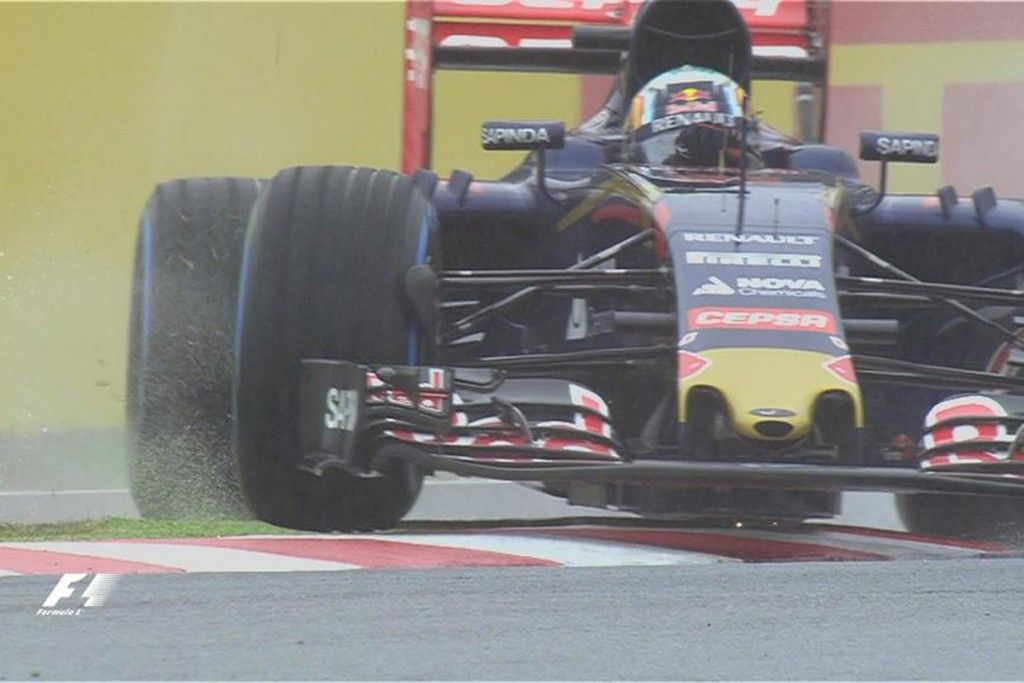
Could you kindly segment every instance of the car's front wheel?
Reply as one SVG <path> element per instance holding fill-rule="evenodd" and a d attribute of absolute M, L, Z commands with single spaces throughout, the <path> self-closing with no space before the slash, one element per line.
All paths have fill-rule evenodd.
<path fill-rule="evenodd" d="M 1019 544 L 1024 534 L 1024 501 L 1016 498 L 938 494 L 897 494 L 896 501 L 901 519 L 908 530 L 916 533 L 972 539 L 1009 541 Z M 931 362 L 944 365 L 962 365 L 969 369 L 1020 378 L 1020 365 L 1014 361 L 1019 352 L 1016 346 L 999 333 L 966 320 L 955 320 L 941 329 L 935 353 L 942 354 Z M 985 405 L 994 403 L 981 398 L 981 406 L 975 407 L 980 424 L 988 424 L 991 429 L 1007 429 L 990 423 L 993 415 Z M 1015 315 L 1007 314 L 995 320 L 1008 329 L 1013 329 Z M 937 452 L 932 455 L 947 455 L 958 451 L 950 450 L 944 453 Z M 1000 436 L 1004 439 L 1014 435 L 1011 431 Z M 1019 281 L 1005 286 L 1020 287 Z M 1024 330 L 1018 330 L 1018 337 L 1024 337 Z"/>
<path fill-rule="evenodd" d="M 428 201 L 409 178 L 392 172 L 361 168 L 325 166 L 292 168 L 280 172 L 269 184 L 256 207 L 245 247 L 238 314 L 234 395 L 237 456 L 246 498 L 259 517 L 274 524 L 313 530 L 363 530 L 392 527 L 410 508 L 418 495 L 423 476 L 412 466 L 396 460 L 386 464 L 370 478 L 334 470 L 320 479 L 300 470 L 299 372 L 301 359 L 333 359 L 358 363 L 417 364 L 430 361 L 435 347 L 433 331 L 422 329 L 406 299 L 405 276 L 411 267 L 428 262 L 432 251 L 433 213 Z"/>

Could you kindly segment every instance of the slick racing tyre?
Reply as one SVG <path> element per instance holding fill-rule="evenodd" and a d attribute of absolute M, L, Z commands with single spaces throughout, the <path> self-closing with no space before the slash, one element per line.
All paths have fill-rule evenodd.
<path fill-rule="evenodd" d="M 299 359 L 330 359 L 364 363 L 414 364 L 429 362 L 435 353 L 434 332 L 421 329 L 406 299 L 405 276 L 412 266 L 428 262 L 431 256 L 432 210 L 428 201 L 409 178 L 387 171 L 346 167 L 302 167 L 281 171 L 269 184 L 256 207 L 245 247 L 239 310 L 235 393 L 236 449 L 245 497 L 260 519 L 279 525 L 312 530 L 367 530 L 394 526 L 416 501 L 422 481 L 421 472 L 401 461 L 390 461 L 376 477 L 364 478 L 332 468 L 321 479 L 300 470 Z"/>
<path fill-rule="evenodd" d="M 132 496 L 143 517 L 249 516 L 241 497 L 232 444 L 231 408 L 232 352 L 239 268 L 245 227 L 259 188 L 257 180 L 237 178 L 199 178 L 171 181 L 157 186 L 146 204 L 140 223 L 135 256 L 131 310 L 126 404 L 127 416 L 127 447 Z"/>
<path fill-rule="evenodd" d="M 1019 543 L 1024 531 L 1024 505 L 1021 500 L 986 496 L 961 496 L 930 494 L 900 494 L 896 496 L 898 512 L 908 531 L 927 535 L 982 540 L 1006 541 Z"/>
<path fill-rule="evenodd" d="M 987 496 L 958 496 L 935 494 L 897 494 L 896 499 L 898 512 L 907 529 L 915 533 L 983 540 L 1001 540 L 1019 543 L 1024 536 L 1024 500 Z M 1020 366 L 1010 361 L 1019 353 L 999 332 L 965 321 L 939 329 L 936 334 L 941 343 L 935 345 L 949 355 L 929 360 L 934 363 L 944 365 L 961 365 L 967 368 L 1011 376 L 1020 375 Z M 1008 314 L 994 318 L 1007 329 L 1015 329 L 1013 314 Z M 1018 281 L 1004 286 L 1020 287 L 1023 283 Z M 1024 338 L 1024 331 L 1018 331 L 1018 338 Z"/>

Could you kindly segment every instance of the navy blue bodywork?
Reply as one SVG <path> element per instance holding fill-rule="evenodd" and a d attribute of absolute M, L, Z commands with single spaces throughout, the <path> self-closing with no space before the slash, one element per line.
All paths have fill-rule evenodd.
<path fill-rule="evenodd" d="M 651 186 L 668 196 L 685 197 L 685 216 L 673 218 L 673 230 L 737 226 L 739 173 L 648 167 L 604 161 L 620 157 L 621 141 L 603 145 L 590 135 L 569 136 L 565 150 L 547 154 L 546 195 L 537 185 L 535 152 L 502 181 L 472 181 L 463 192 L 456 192 L 450 182 L 439 182 L 432 195 L 442 236 L 442 267 L 445 271 L 538 268 L 564 269 L 646 227 L 659 227 Z M 850 177 L 851 158 L 840 150 L 815 145 L 815 153 L 804 158 L 830 160 L 835 172 L 811 168 L 777 168 L 747 174 L 745 217 L 738 231 L 830 231 L 858 244 L 924 282 L 1015 288 L 1024 281 L 1024 203 L 1003 198 L 982 212 L 969 197 L 945 209 L 935 195 L 889 195 L 872 212 L 858 216 L 858 208 L 871 203 L 875 191 Z M 663 310 L 676 316 L 695 304 L 688 289 L 670 294 L 649 292 L 650 299 L 638 306 L 628 295 L 544 296 L 492 320 L 473 340 L 447 347 L 443 359 L 452 364 L 496 356 L 675 343 L 680 329 L 630 328 L 600 322 L 603 316 L 626 310 Z M 850 338 L 851 351 L 906 361 L 1014 374 L 1012 365 L 994 366 L 999 356 L 1008 356 L 1003 337 L 933 301 L 844 293 L 830 277 L 823 306 L 835 305 L 842 320 L 888 321 L 889 334 Z M 946 389 L 881 386 L 862 385 L 871 461 L 879 462 L 900 443 L 917 442 L 926 410 L 952 392 Z M 600 370 L 573 374 L 603 393 L 616 413 L 626 437 L 637 435 L 662 398 L 665 378 L 638 368 L 627 384 Z M 662 233 L 647 247 L 626 252 L 613 263 L 616 268 L 675 268 L 677 283 L 696 277 L 668 254 Z M 846 250 L 831 249 L 835 261 L 826 269 L 836 275 L 888 277 L 885 272 Z M 986 315 L 1016 329 L 1014 306 L 985 309 Z M 801 164 L 800 146 L 768 156 L 772 161 Z M 590 321 L 586 334 L 573 335 L 574 316 L 580 316 L 584 306 Z M 801 274 L 783 269 L 772 274 L 787 277 Z M 473 298 L 486 304 L 487 293 Z"/>

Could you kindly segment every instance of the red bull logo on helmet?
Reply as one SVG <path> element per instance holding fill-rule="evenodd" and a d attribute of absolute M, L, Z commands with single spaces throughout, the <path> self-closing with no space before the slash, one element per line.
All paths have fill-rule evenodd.
<path fill-rule="evenodd" d="M 679 89 L 668 88 L 668 101 L 665 107 L 665 114 L 674 114 L 688 112 L 720 112 L 720 106 L 713 94 L 713 85 L 710 81 L 689 84 L 685 84 Z"/>
<path fill-rule="evenodd" d="M 684 66 L 665 72 L 644 86 L 633 100 L 627 126 L 637 133 L 637 138 L 641 140 L 668 130 L 696 124 L 709 124 L 726 128 L 737 128 L 737 118 L 744 116 L 745 92 L 725 75 L 706 68 Z"/>
<path fill-rule="evenodd" d="M 711 88 L 697 87 L 690 85 L 670 94 L 670 101 L 675 102 L 693 102 L 701 100 L 712 100 Z"/>

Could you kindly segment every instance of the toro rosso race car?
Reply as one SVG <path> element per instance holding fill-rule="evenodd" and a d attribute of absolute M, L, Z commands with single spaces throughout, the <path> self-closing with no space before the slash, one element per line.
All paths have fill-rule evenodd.
<path fill-rule="evenodd" d="M 179 180 L 158 185 L 143 213 L 137 246 L 130 341 L 128 412 L 133 493 L 143 515 L 250 514 L 277 524 L 308 529 L 370 529 L 394 526 L 414 504 L 424 476 L 437 472 L 524 482 L 573 503 L 672 519 L 793 520 L 834 516 L 842 490 L 893 491 L 912 531 L 978 536 L 1002 534 L 1024 522 L 1024 384 L 1017 372 L 1023 353 L 1024 206 L 983 189 L 964 199 L 948 186 L 929 196 L 885 195 L 885 168 L 891 162 L 934 163 L 940 153 L 935 135 L 875 131 L 862 134 L 860 156 L 880 163 L 881 188 L 862 183 L 849 153 L 781 135 L 750 116 L 747 97 L 756 78 L 800 82 L 802 136 L 811 142 L 821 134 L 828 20 L 823 3 L 707 0 L 484 2 L 409 2 L 403 173 L 341 166 L 290 168 L 267 181 L 233 178 Z M 484 148 L 529 153 L 501 180 L 482 181 L 461 170 L 442 180 L 429 169 L 430 81 L 437 68 L 616 73 L 613 90 L 601 112 L 572 131 L 555 121 L 487 122 L 482 129 Z"/>

